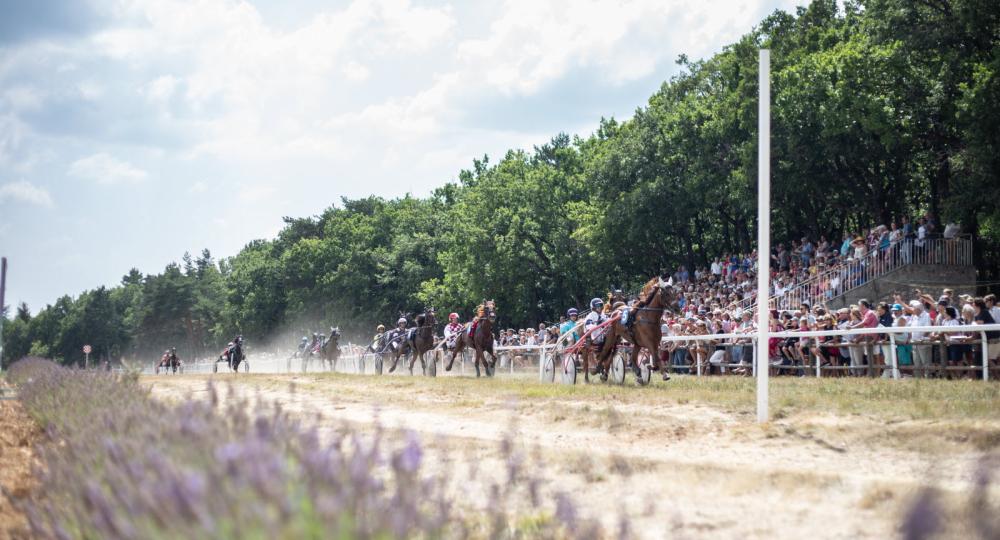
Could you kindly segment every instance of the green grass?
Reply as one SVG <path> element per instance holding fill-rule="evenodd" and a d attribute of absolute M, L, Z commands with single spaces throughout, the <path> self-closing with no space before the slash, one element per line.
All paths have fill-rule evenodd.
<path fill-rule="evenodd" d="M 307 390 L 361 398 L 373 392 L 437 394 L 453 403 L 506 403 L 527 404 L 538 401 L 592 401 L 596 407 L 611 404 L 666 405 L 675 404 L 709 405 L 733 413 L 754 413 L 756 385 L 755 379 L 743 377 L 675 377 L 669 382 L 654 381 L 650 387 L 636 387 L 629 378 L 625 386 L 598 383 L 570 385 L 542 383 L 531 377 L 482 379 L 463 377 L 377 377 L 337 373 L 295 376 L 297 386 Z M 778 418 L 798 413 L 831 413 L 839 415 L 874 416 L 889 420 L 954 420 L 993 420 L 1000 409 L 1000 382 L 905 379 L 898 381 L 878 379 L 838 378 L 815 379 L 811 378 L 772 377 L 770 381 L 772 414 Z M 247 381 L 275 388 L 286 387 L 291 376 L 275 375 L 256 375 Z"/>

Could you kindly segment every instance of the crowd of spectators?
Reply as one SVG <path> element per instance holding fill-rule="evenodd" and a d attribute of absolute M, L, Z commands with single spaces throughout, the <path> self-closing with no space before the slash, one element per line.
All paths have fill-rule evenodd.
<path fill-rule="evenodd" d="M 935 300 L 931 295 L 920 292 L 910 300 L 897 293 L 891 302 L 875 303 L 862 299 L 855 305 L 835 310 L 804 303 L 795 309 L 770 310 L 771 332 L 796 332 L 888 327 L 920 327 L 969 326 L 968 332 L 933 332 L 919 331 L 895 333 L 892 341 L 886 334 L 838 336 L 771 338 L 768 345 L 770 366 L 774 373 L 803 376 L 814 373 L 817 363 L 834 376 L 890 376 L 892 349 L 894 343 L 897 364 L 903 377 L 974 377 L 981 366 L 981 337 L 974 325 L 1000 322 L 1000 311 L 994 295 L 976 298 L 947 289 Z M 660 359 L 679 372 L 726 373 L 749 374 L 753 356 L 752 338 L 757 329 L 756 322 L 748 310 L 737 318 L 717 309 L 708 315 L 689 316 L 666 313 L 662 327 L 664 336 L 680 337 L 713 334 L 738 334 L 738 337 L 721 340 L 664 340 Z M 1000 355 L 1000 332 L 987 330 L 987 358 L 995 366 Z"/>
<path fill-rule="evenodd" d="M 951 223 L 940 232 L 938 222 L 929 214 L 912 222 L 907 218 L 858 233 L 844 234 L 839 242 L 823 236 L 778 243 L 770 253 L 772 331 L 826 330 L 894 326 L 943 326 L 984 323 L 1000 320 L 1000 311 L 992 295 L 977 299 L 947 290 L 936 299 L 922 293 L 908 299 L 897 293 L 892 302 L 874 304 L 866 300 L 838 310 L 827 309 L 826 302 L 878 274 L 878 266 L 910 262 L 933 239 L 954 239 L 959 228 Z M 745 336 L 718 341 L 665 339 L 660 352 L 662 361 L 681 373 L 696 370 L 705 373 L 749 373 L 753 352 L 750 338 L 756 331 L 755 301 L 757 280 L 757 252 L 726 254 L 693 271 L 681 265 L 672 275 L 679 290 L 677 310 L 664 313 L 662 335 L 678 337 L 714 334 L 741 334 Z M 837 376 L 888 375 L 890 344 L 885 334 L 867 336 L 771 339 L 769 360 L 775 373 L 804 375 L 815 372 L 816 362 Z M 977 334 L 912 332 L 896 334 L 897 360 L 904 376 L 972 376 L 972 371 L 957 369 L 979 365 Z M 564 316 L 556 325 L 501 332 L 496 344 L 500 346 L 527 346 L 554 343 L 566 329 Z M 999 332 L 989 332 L 989 359 L 994 362 L 1000 353 Z"/>
<path fill-rule="evenodd" d="M 806 237 L 786 243 L 780 241 L 769 253 L 772 307 L 784 308 L 795 307 L 805 298 L 815 303 L 830 300 L 878 275 L 883 271 L 921 257 L 932 239 L 954 239 L 959 231 L 958 226 L 950 223 L 940 235 L 936 221 L 928 214 L 913 223 L 905 217 L 888 225 L 878 225 L 866 231 L 844 234 L 838 243 L 822 235 L 816 240 Z M 752 308 L 756 298 L 757 254 L 755 250 L 748 254 L 727 254 L 692 272 L 682 265 L 673 273 L 674 281 L 682 287 L 681 309 L 690 314 L 717 309 L 728 311 L 731 317 L 739 317 L 738 310 Z M 941 258 L 933 262 L 955 263 L 958 251 L 950 244 L 934 256 Z"/>

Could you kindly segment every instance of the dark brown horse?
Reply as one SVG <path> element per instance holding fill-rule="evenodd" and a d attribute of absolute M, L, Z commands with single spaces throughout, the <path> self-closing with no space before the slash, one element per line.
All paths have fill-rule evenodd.
<path fill-rule="evenodd" d="M 416 317 L 417 326 L 412 339 L 408 340 L 409 344 L 409 348 L 412 352 L 409 365 L 409 371 L 412 376 L 415 360 L 419 357 L 424 375 L 428 372 L 424 357 L 425 353 L 434 348 L 434 329 L 436 322 L 434 308 L 425 308 L 425 312 Z M 432 357 L 431 361 L 435 361 Z"/>
<path fill-rule="evenodd" d="M 474 363 L 477 378 L 481 376 L 479 365 L 482 363 L 487 376 L 494 376 L 497 359 L 493 349 L 492 325 L 496 317 L 494 300 L 484 302 L 482 315 L 478 317 L 474 333 L 471 337 L 468 330 L 463 330 L 457 340 L 445 371 L 451 371 L 456 356 L 468 347 L 475 349 L 475 359 Z M 488 352 L 493 362 L 487 362 L 485 354 Z"/>
<path fill-rule="evenodd" d="M 597 354 L 597 364 L 602 380 L 607 380 L 608 372 L 616 348 L 623 338 L 634 345 L 631 352 L 630 365 L 638 378 L 640 371 L 638 359 L 641 347 L 649 351 L 654 364 L 653 368 L 661 371 L 664 381 L 669 379 L 666 368 L 660 365 L 659 351 L 661 336 L 661 318 L 665 309 L 676 305 L 678 292 L 673 286 L 672 278 L 665 281 L 663 276 L 653 278 L 645 284 L 635 305 L 630 308 L 630 325 L 623 324 L 620 320 L 610 325 L 604 345 Z"/>
<path fill-rule="evenodd" d="M 330 371 L 336 371 L 336 365 L 340 355 L 339 339 L 340 335 L 339 327 L 335 327 L 331 326 L 329 338 L 322 344 L 321 348 L 323 361 L 328 365 Z"/>

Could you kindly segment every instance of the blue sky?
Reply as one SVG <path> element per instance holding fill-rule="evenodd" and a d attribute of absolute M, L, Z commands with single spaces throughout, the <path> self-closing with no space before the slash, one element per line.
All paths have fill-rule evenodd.
<path fill-rule="evenodd" d="M 588 135 L 602 116 L 625 119 L 679 68 L 674 61 L 681 52 L 696 60 L 720 50 L 777 8 L 791 11 L 801 2 L 780 0 L 715 0 L 428 2 L 402 0 L 306 1 L 257 0 L 40 1 L 0 0 L 0 185 L 0 253 L 9 259 L 7 304 L 27 302 L 34 313 L 60 296 L 115 283 L 133 266 L 152 274 L 187 251 L 196 254 L 206 247 L 217 257 L 233 255 L 251 239 L 274 237 L 285 216 L 312 216 L 345 197 L 423 195 L 454 178 L 476 158 L 543 143 L 559 132 Z"/>

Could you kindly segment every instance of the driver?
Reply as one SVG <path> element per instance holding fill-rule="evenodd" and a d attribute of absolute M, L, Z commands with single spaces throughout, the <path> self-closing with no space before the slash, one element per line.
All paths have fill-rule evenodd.
<path fill-rule="evenodd" d="M 376 329 L 376 333 L 372 340 L 372 349 L 374 350 L 380 342 L 384 335 L 386 330 L 384 325 L 379 324 Z"/>
<path fill-rule="evenodd" d="M 406 334 L 407 319 L 404 317 L 400 317 L 397 321 L 397 327 L 390 332 L 389 337 L 393 350 L 397 349 L 402 338 L 404 338 Z"/>
<path fill-rule="evenodd" d="M 586 316 L 584 327 L 585 333 L 607 321 L 610 316 L 603 311 L 604 303 L 600 298 L 593 298 L 590 303 L 591 312 Z M 606 335 L 606 328 L 600 328 L 592 332 L 588 337 L 589 344 L 599 347 L 604 343 Z"/>
<path fill-rule="evenodd" d="M 572 332 L 572 336 L 567 339 L 566 345 L 573 345 L 579 338 L 579 334 L 575 330 L 578 323 L 578 312 L 576 308 L 570 308 L 567 312 L 567 320 L 559 327 L 560 336 L 570 332 Z"/>
<path fill-rule="evenodd" d="M 457 339 L 464 327 L 459 321 L 459 317 L 458 314 L 453 312 L 449 314 L 449 323 L 444 330 L 444 335 L 446 342 L 446 346 L 448 349 L 452 349 L 456 346 Z"/>

